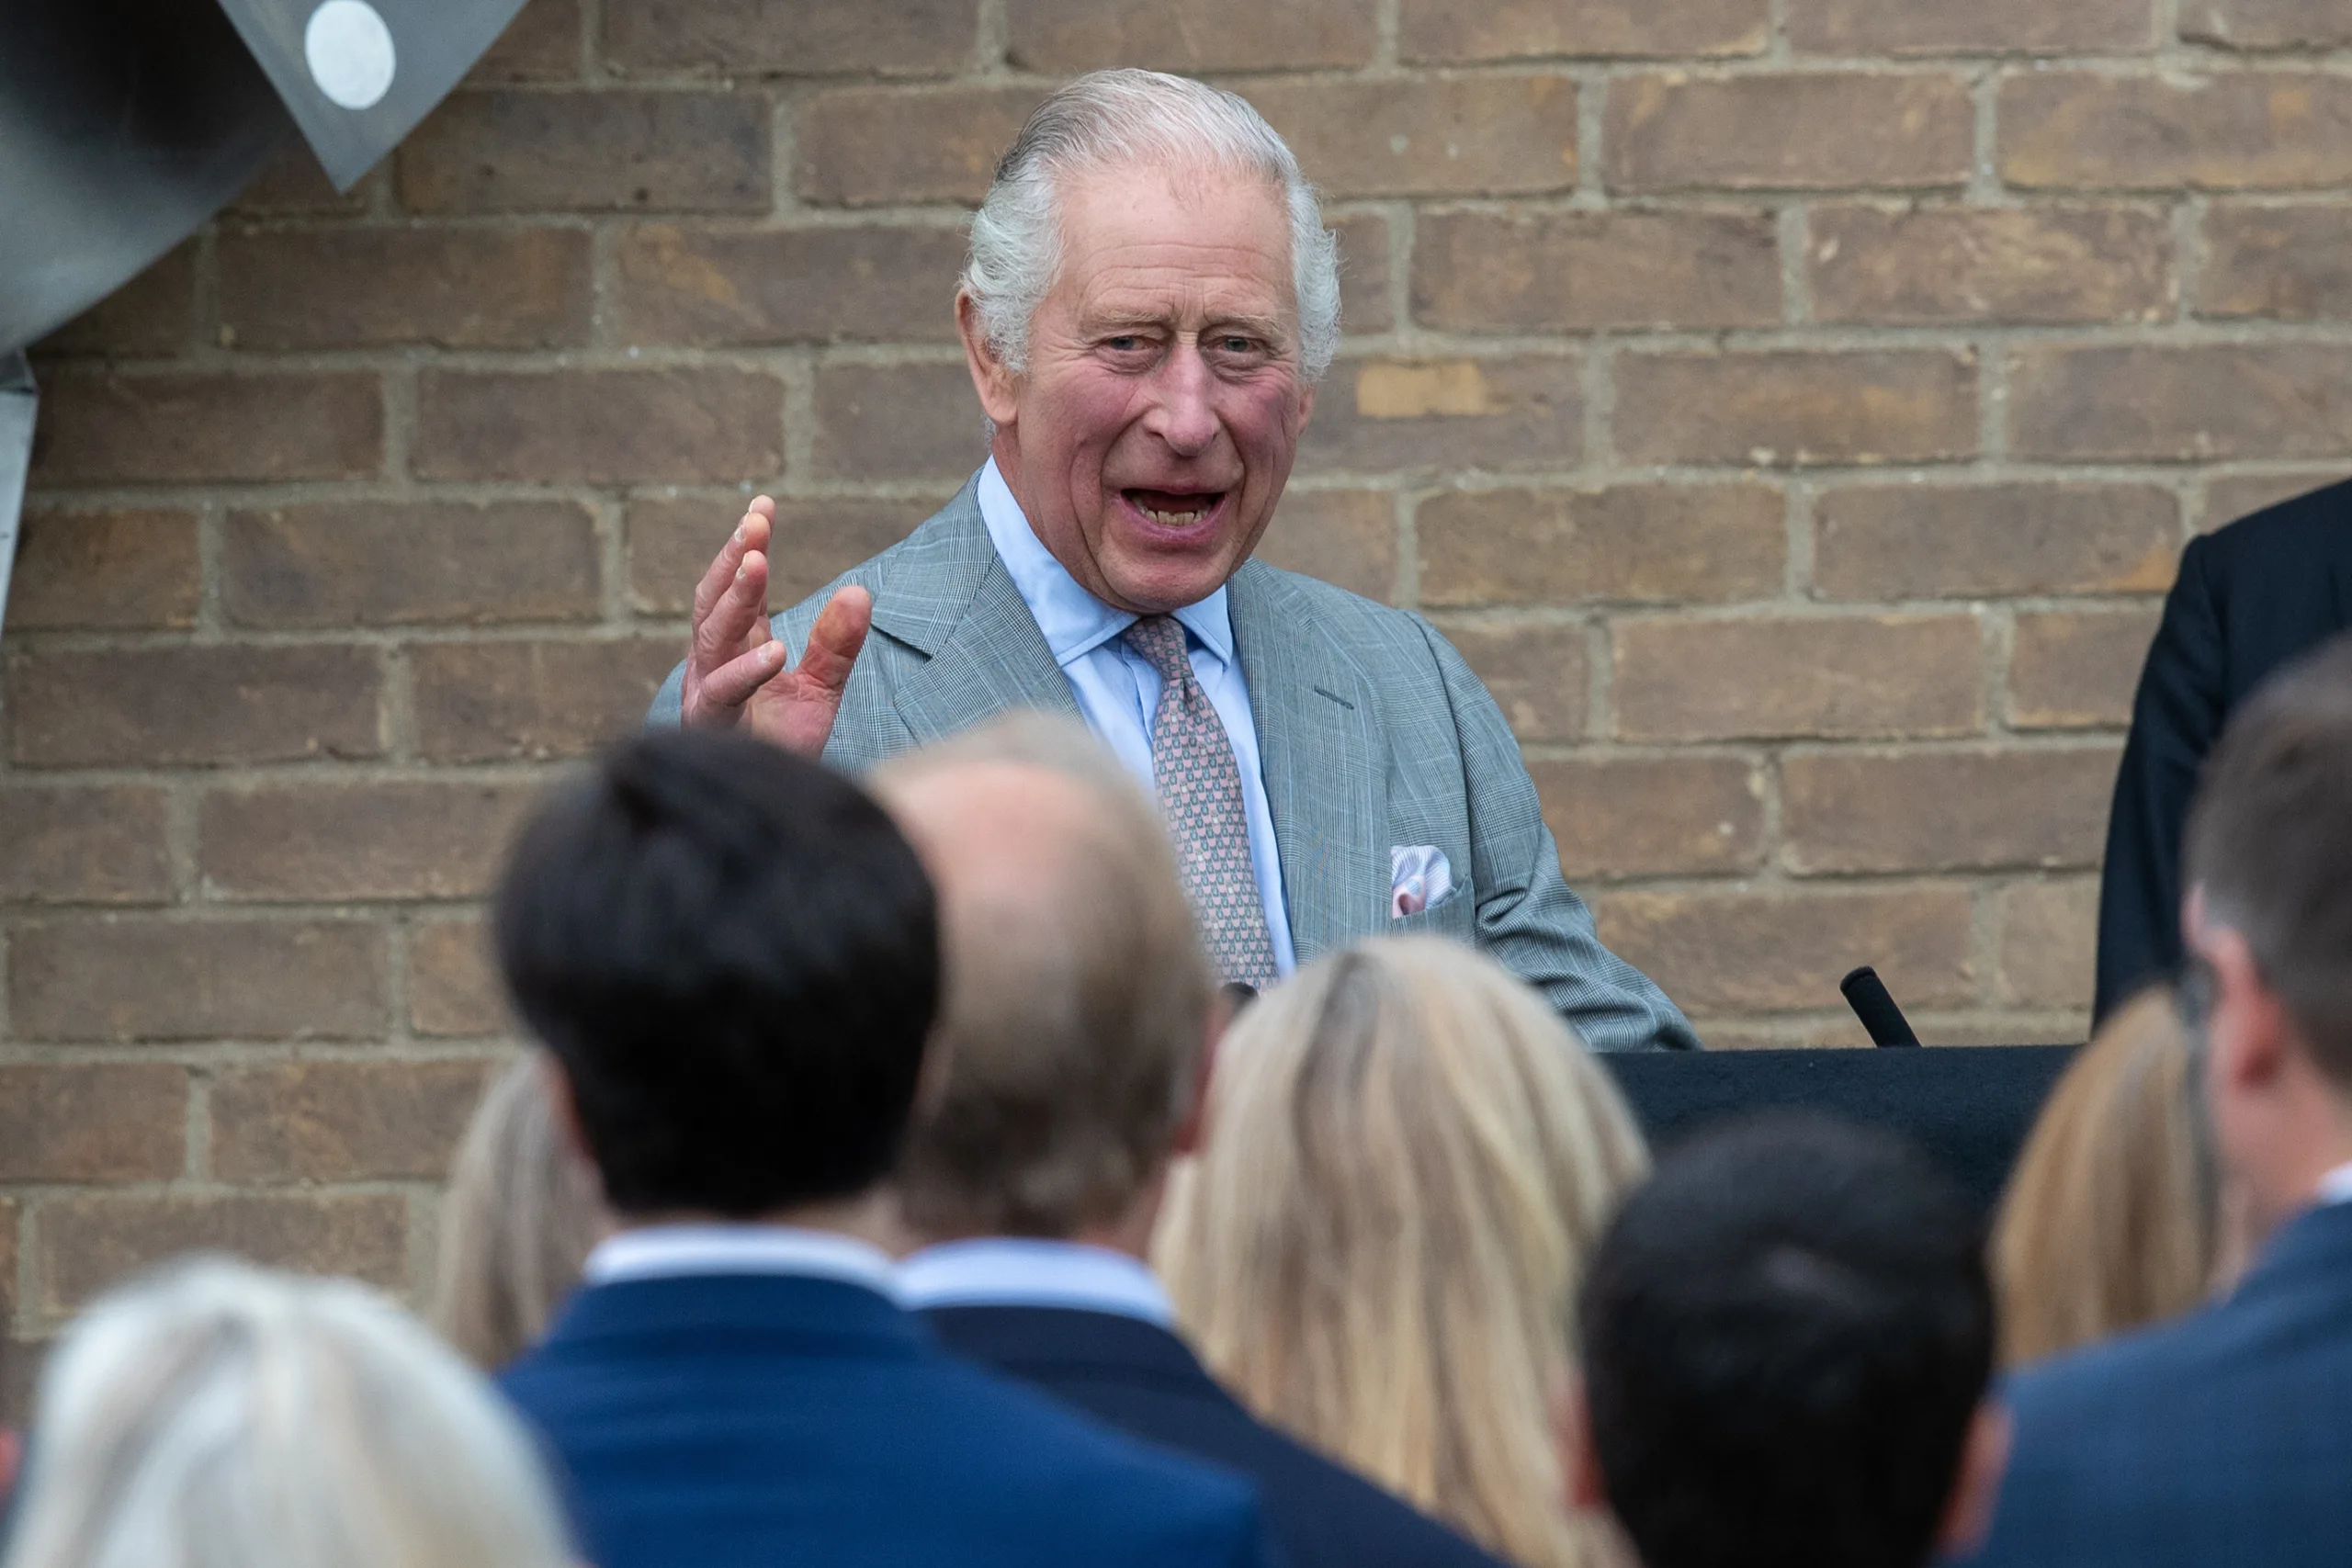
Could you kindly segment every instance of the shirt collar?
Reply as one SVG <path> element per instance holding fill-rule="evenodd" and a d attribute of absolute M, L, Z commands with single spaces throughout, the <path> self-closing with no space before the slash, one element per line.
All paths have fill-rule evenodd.
<path fill-rule="evenodd" d="M 2321 1178 L 2317 1190 L 2316 1201 L 2324 1205 L 2345 1203 L 2352 1203 L 2352 1162 L 2332 1168 Z"/>
<path fill-rule="evenodd" d="M 1060 666 L 1065 667 L 1121 635 L 1138 617 L 1103 604 L 1084 588 L 1038 539 L 991 456 L 978 475 L 977 497 L 982 518 L 998 554 Z M 1175 617 L 1220 661 L 1230 664 L 1234 656 L 1227 587 L 1220 585 L 1210 596 L 1174 612 Z"/>
<path fill-rule="evenodd" d="M 898 1280 L 899 1298 L 911 1310 L 967 1306 L 1056 1307 L 1113 1314 L 1172 1329 L 1175 1315 L 1165 1290 L 1145 1263 L 1125 1254 L 1079 1243 L 1022 1238 L 982 1238 L 941 1244 L 914 1253 L 900 1264 Z"/>
<path fill-rule="evenodd" d="M 839 1233 L 766 1224 L 713 1222 L 651 1225 L 622 1231 L 597 1244 L 582 1265 L 582 1282 L 594 1286 L 636 1280 L 710 1274 L 766 1274 L 812 1276 L 859 1285 L 896 1300 L 893 1263 L 886 1253 L 867 1243 Z"/>

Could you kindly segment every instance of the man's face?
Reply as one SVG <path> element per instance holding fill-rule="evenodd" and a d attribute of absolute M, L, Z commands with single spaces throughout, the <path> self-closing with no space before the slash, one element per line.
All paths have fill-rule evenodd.
<path fill-rule="evenodd" d="M 1272 518 L 1314 400 L 1301 375 L 1287 215 L 1278 186 L 1220 172 L 1136 168 L 1065 180 L 1058 188 L 1062 259 L 1057 279 L 1032 320 L 1027 372 L 1014 376 L 989 356 L 967 300 L 958 310 L 982 404 L 999 427 L 994 450 L 1001 468 L 1039 538 L 1079 582 L 1109 605 L 1138 614 L 1166 613 L 1206 598 L 1247 558 Z"/>

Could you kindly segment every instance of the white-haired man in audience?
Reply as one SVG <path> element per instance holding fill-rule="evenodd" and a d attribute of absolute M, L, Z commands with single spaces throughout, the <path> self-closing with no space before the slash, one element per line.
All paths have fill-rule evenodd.
<path fill-rule="evenodd" d="M 1291 1568 L 1495 1568 L 1487 1555 L 1363 1478 L 1259 1422 L 1216 1384 L 1173 1331 L 1170 1303 L 1144 1260 L 1172 1160 L 1197 1140 L 1210 1063 L 1214 994 L 1165 830 L 1143 788 L 1076 723 L 1024 714 L 888 763 L 876 781 L 939 888 L 948 983 L 934 1043 L 947 1063 L 941 1100 L 913 1128 L 896 1184 L 907 1221 L 930 1245 L 903 1262 L 899 1289 L 949 1348 L 1035 1385 L 1129 1434 L 1243 1474 L 1257 1484 L 1271 1533 Z"/>
<path fill-rule="evenodd" d="M 1011 146 L 974 220 L 956 313 L 975 387 L 991 428 L 989 459 L 957 497 L 910 536 L 770 623 L 763 619 L 775 507 L 756 499 L 696 591 L 690 654 L 656 699 L 655 721 L 741 726 L 853 770 L 1017 707 L 1080 716 L 1162 800 L 1204 943 L 1221 980 L 1262 987 L 1314 955 L 1384 931 L 1429 931 L 1478 945 L 1541 991 L 1597 1050 L 1696 1044 L 1684 1017 L 1653 983 L 1600 945 L 1585 905 L 1566 887 L 1528 773 L 1500 710 L 1455 649 L 1423 619 L 1255 561 L 1338 342 L 1337 248 L 1291 150 L 1244 99 L 1193 81 L 1137 70 L 1080 76 L 1046 98 Z"/>

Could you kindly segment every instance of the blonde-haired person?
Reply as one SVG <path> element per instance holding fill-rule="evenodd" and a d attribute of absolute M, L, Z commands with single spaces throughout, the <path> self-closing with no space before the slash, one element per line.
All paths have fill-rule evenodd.
<path fill-rule="evenodd" d="M 414 1319 L 374 1292 L 349 1280 L 300 1279 L 219 1258 L 172 1267 L 106 1295 L 67 1331 L 44 1374 L 7 1568 L 558 1568 L 571 1559 L 551 1487 L 525 1433 L 481 1378 Z"/>
<path fill-rule="evenodd" d="M 1573 1355 L 1573 1303 L 1585 1260 L 1625 1190 L 1647 1171 L 1646 1147 L 1614 1083 L 1539 997 L 1474 950 L 1434 937 L 1374 940 L 1317 961 L 1247 1010 L 1225 1039 L 1212 1086 L 1206 1146 L 1175 1188 L 1153 1252 L 1184 1327 L 1208 1363 L 1261 1417 L 1334 1454 L 1524 1568 L 1557 1568 L 1591 1560 L 1592 1536 L 1567 1517 L 1546 1406 Z"/>
<path fill-rule="evenodd" d="M 2001 1359 L 2006 1367 L 2029 1362 L 2187 1311 L 2202 1302 L 2233 1268 L 2229 1219 L 2204 1111 L 2192 1043 L 2171 991 L 2151 988 L 2111 1016 L 2062 1077 L 2034 1124 L 2002 1200 L 1993 1233 L 1991 1259 L 1999 1305 Z"/>
<path fill-rule="evenodd" d="M 495 1371 L 542 1337 L 557 1308 L 577 1284 L 588 1253 L 612 1229 L 597 1175 L 558 1124 L 545 1055 L 533 1049 L 514 1058 L 488 1087 L 466 1131 L 441 1207 L 435 1280 L 430 1321 L 445 1338 L 479 1368 Z"/>

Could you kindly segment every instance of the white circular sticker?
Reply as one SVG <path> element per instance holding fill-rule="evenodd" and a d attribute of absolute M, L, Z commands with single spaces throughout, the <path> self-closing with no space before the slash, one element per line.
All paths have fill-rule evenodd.
<path fill-rule="evenodd" d="M 304 35 L 305 58 L 314 82 L 326 98 L 345 109 L 364 110 L 379 102 L 390 89 L 395 73 L 395 51 L 391 34 L 379 13 L 364 0 L 324 0 L 311 16 Z"/>

